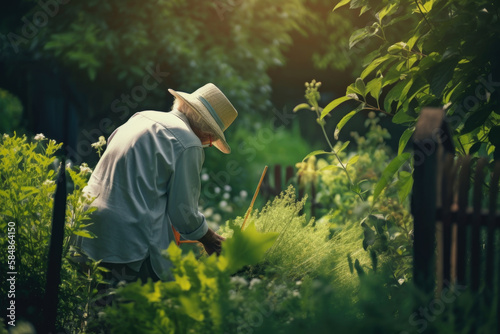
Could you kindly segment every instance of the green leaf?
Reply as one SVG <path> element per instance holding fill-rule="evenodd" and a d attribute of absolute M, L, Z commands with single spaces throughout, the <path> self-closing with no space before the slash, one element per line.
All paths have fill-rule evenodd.
<path fill-rule="evenodd" d="M 19 196 L 18 201 L 21 201 L 30 196 L 36 194 L 40 192 L 40 189 L 38 188 L 33 187 L 29 186 L 22 186 L 21 188 L 21 192 L 22 192 Z"/>
<path fill-rule="evenodd" d="M 368 37 L 370 37 L 374 35 L 378 32 L 378 28 L 372 29 L 368 28 L 370 27 L 366 27 L 357 30 L 352 33 L 349 39 L 349 48 L 351 48 L 358 43 Z"/>
<path fill-rule="evenodd" d="M 478 152 L 480 149 L 483 143 L 481 142 L 476 142 L 470 147 L 467 153 L 469 155 L 473 155 L 473 154 Z"/>
<path fill-rule="evenodd" d="M 349 3 L 351 1 L 349 0 L 343 0 L 341 1 L 336 5 L 332 11 L 334 11 L 339 8 Z"/>
<path fill-rule="evenodd" d="M 360 11 L 360 15 L 359 13 L 360 16 L 366 12 L 371 9 L 371 7 L 367 5 L 364 6 L 363 5 Z"/>
<path fill-rule="evenodd" d="M 411 128 L 406 129 L 401 136 L 399 140 L 398 151 L 398 155 L 401 155 L 406 147 L 407 143 L 411 137 L 415 130 L 415 127 L 411 127 Z"/>
<path fill-rule="evenodd" d="M 379 214 L 371 214 L 368 216 L 368 220 L 371 224 L 371 225 L 375 227 L 376 232 L 380 235 L 384 233 L 384 226 L 386 226 L 387 221 L 383 215 Z"/>
<path fill-rule="evenodd" d="M 86 238 L 93 238 L 93 237 L 88 231 L 84 230 L 77 230 L 79 231 L 74 231 L 73 234 Z"/>
<path fill-rule="evenodd" d="M 361 277 L 365 276 L 365 273 L 358 259 L 356 259 L 354 265 L 355 268 L 359 277 L 361 278 Z"/>
<path fill-rule="evenodd" d="M 232 237 L 227 239 L 223 242 L 221 255 L 227 259 L 227 271 L 231 274 L 237 271 L 246 265 L 252 265 L 256 264 L 263 259 L 264 255 L 273 244 L 280 233 L 274 232 L 261 233 L 257 231 L 254 223 L 252 221 L 242 232 L 239 228 L 235 228 Z"/>
<path fill-rule="evenodd" d="M 345 141 L 347 142 L 344 142 L 340 148 L 335 152 L 338 154 L 339 154 L 349 145 L 350 141 Z"/>
<path fill-rule="evenodd" d="M 358 155 L 354 155 L 354 156 L 350 158 L 346 165 L 346 166 L 348 165 L 352 165 L 354 164 L 359 160 L 360 156 Z"/>
<path fill-rule="evenodd" d="M 354 83 L 348 86 L 346 90 L 346 96 L 350 97 L 350 98 L 358 100 L 358 95 L 361 95 L 361 92 L 356 88 Z"/>
<path fill-rule="evenodd" d="M 406 85 L 403 88 L 399 97 L 397 98 L 398 102 L 397 108 L 399 109 L 399 108 L 402 104 L 404 102 L 408 99 L 410 89 L 411 89 L 414 82 L 414 78 L 413 77 L 406 81 Z"/>
<path fill-rule="evenodd" d="M 368 247 L 372 245 L 375 241 L 376 236 L 374 231 L 363 221 L 361 224 L 361 225 L 363 229 L 364 238 L 362 243 L 363 245 L 364 250 L 367 250 Z"/>
<path fill-rule="evenodd" d="M 492 111 L 491 106 L 490 108 L 486 107 L 478 110 L 469 115 L 469 116 L 466 120 L 464 126 L 460 131 L 461 134 L 466 134 L 476 129 L 485 123 L 486 121 L 489 117 Z"/>
<path fill-rule="evenodd" d="M 391 13 L 396 7 L 396 3 L 392 3 L 394 4 L 391 4 L 382 8 L 379 12 L 375 14 L 377 19 L 381 24 L 381 22 L 385 16 Z"/>
<path fill-rule="evenodd" d="M 321 114 L 320 119 L 322 119 L 328 114 L 335 108 L 339 105 L 344 102 L 352 99 L 352 98 L 348 96 L 345 96 L 338 98 L 329 103 L 322 111 Z"/>
<path fill-rule="evenodd" d="M 310 109 L 310 105 L 306 103 L 302 103 L 298 105 L 293 109 L 293 112 L 296 112 L 303 109 Z"/>
<path fill-rule="evenodd" d="M 496 126 L 491 128 L 489 133 L 488 136 L 489 141 L 498 149 L 500 150 L 500 126 Z"/>
<path fill-rule="evenodd" d="M 402 204 L 409 194 L 411 190 L 413 185 L 413 181 L 412 174 L 406 171 L 401 171 L 399 174 L 399 178 L 398 182 L 396 186 L 399 200 Z"/>
<path fill-rule="evenodd" d="M 408 50 L 408 47 L 406 43 L 402 42 L 398 42 L 390 46 L 387 50 L 388 53 L 392 55 L 398 54 L 399 53 L 403 50 Z"/>
<path fill-rule="evenodd" d="M 413 49 L 413 48 L 415 44 L 418 40 L 420 36 L 418 34 L 414 34 L 408 41 L 407 43 L 408 47 L 409 50 Z"/>
<path fill-rule="evenodd" d="M 389 91 L 384 100 L 384 108 L 386 112 L 391 113 L 392 107 L 391 105 L 393 101 L 397 101 L 401 95 L 401 93 L 406 84 L 406 81 L 402 81 L 397 84 Z"/>
<path fill-rule="evenodd" d="M 409 153 L 404 153 L 394 158 L 384 170 L 380 179 L 376 185 L 374 190 L 372 203 L 374 204 L 381 193 L 385 188 L 393 179 L 395 174 L 401 167 L 412 155 Z"/>
<path fill-rule="evenodd" d="M 359 78 L 357 78 L 355 82 L 355 85 L 357 89 L 364 98 L 366 98 L 366 87 L 364 83 L 363 79 Z"/>
<path fill-rule="evenodd" d="M 304 161 L 311 157 L 312 156 L 323 154 L 332 154 L 334 153 L 322 150 L 315 150 L 304 157 L 302 161 Z"/>
<path fill-rule="evenodd" d="M 455 68 L 458 62 L 457 58 L 450 58 L 435 65 L 428 71 L 433 74 L 430 80 L 429 79 L 430 87 L 431 91 L 438 97 L 440 97 L 443 91 L 450 81 L 452 80 Z"/>
<path fill-rule="evenodd" d="M 364 79 L 378 67 L 386 61 L 391 60 L 391 62 L 397 59 L 397 57 L 388 54 L 381 57 L 374 59 L 362 72 L 360 76 L 363 80 Z"/>
<path fill-rule="evenodd" d="M 348 263 L 351 275 L 352 274 L 353 274 L 354 269 L 354 265 L 352 260 L 351 253 L 348 253 L 347 256 Z"/>
<path fill-rule="evenodd" d="M 337 141 L 338 139 L 338 135 L 341 130 L 350 119 L 358 112 L 364 108 L 364 103 L 361 103 L 360 106 L 346 115 L 340 120 L 335 129 L 334 136 Z"/>
<path fill-rule="evenodd" d="M 410 123 L 416 121 L 416 118 L 410 115 L 408 115 L 405 111 L 407 110 L 402 109 L 395 114 L 392 119 L 392 122 L 396 124 Z"/>
<path fill-rule="evenodd" d="M 335 165 L 329 165 L 327 166 L 326 166 L 320 169 L 319 172 L 327 171 L 331 171 L 336 170 L 342 167 Z"/>
<path fill-rule="evenodd" d="M 201 305 L 199 296 L 192 294 L 188 295 L 181 295 L 178 297 L 181 304 L 183 308 L 183 310 L 188 316 L 197 321 L 202 321 L 204 320 L 203 305 Z"/>
<path fill-rule="evenodd" d="M 378 77 L 368 82 L 366 86 L 366 89 L 371 96 L 377 100 L 377 104 L 382 91 L 382 80 L 384 80 L 380 77 Z"/>

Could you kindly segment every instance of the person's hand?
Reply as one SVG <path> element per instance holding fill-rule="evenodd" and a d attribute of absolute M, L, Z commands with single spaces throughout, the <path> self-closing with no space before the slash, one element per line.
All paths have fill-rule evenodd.
<path fill-rule="evenodd" d="M 200 239 L 198 241 L 203 244 L 203 246 L 206 252 L 210 255 L 215 252 L 218 255 L 220 255 L 221 249 L 221 242 L 225 240 L 226 239 L 216 233 L 211 229 L 209 228 L 206 234 Z"/>

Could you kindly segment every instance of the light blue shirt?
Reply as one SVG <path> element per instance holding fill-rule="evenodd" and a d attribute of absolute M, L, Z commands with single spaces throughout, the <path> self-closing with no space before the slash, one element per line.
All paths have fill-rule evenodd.
<path fill-rule="evenodd" d="M 106 149 L 92 174 L 85 192 L 96 198 L 92 205 L 98 208 L 92 215 L 92 225 L 87 228 L 97 236 L 95 239 L 83 238 L 81 242 L 82 250 L 93 259 L 111 263 L 129 263 L 133 269 L 137 270 L 144 259 L 149 255 L 153 269 L 160 278 L 166 279 L 171 263 L 160 254 L 174 239 L 171 224 L 178 231 L 184 239 L 196 240 L 204 236 L 208 229 L 205 217 L 197 210 L 201 184 L 200 177 L 204 156 L 202 144 L 190 127 L 186 116 L 177 110 L 169 112 L 145 111 L 137 113 L 111 135 Z"/>

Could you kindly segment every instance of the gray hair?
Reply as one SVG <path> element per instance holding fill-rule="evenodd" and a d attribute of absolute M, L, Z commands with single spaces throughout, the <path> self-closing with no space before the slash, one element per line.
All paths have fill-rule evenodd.
<path fill-rule="evenodd" d="M 212 129 L 206 122 L 199 112 L 195 111 L 194 109 L 181 99 L 175 98 L 172 109 L 176 109 L 185 114 L 189 122 L 191 127 L 195 132 L 198 131 L 206 133 L 212 135 L 215 139 L 217 136 Z"/>

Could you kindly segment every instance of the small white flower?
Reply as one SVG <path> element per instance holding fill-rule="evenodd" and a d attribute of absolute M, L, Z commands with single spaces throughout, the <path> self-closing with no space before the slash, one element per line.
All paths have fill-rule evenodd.
<path fill-rule="evenodd" d="M 82 164 L 80 167 L 80 173 L 84 174 L 85 175 L 91 173 L 92 173 L 92 169 L 86 165 Z"/>
<path fill-rule="evenodd" d="M 220 202 L 219 205 L 221 208 L 226 208 L 228 205 L 227 201 L 224 200 Z"/>
<path fill-rule="evenodd" d="M 404 278 L 400 278 L 399 280 L 398 278 L 398 282 L 401 286 L 405 281 L 405 279 Z"/>
<path fill-rule="evenodd" d="M 250 282 L 249 288 L 251 289 L 256 286 L 260 284 L 262 282 L 261 280 L 257 278 L 253 278 Z"/>
<path fill-rule="evenodd" d="M 214 190 L 216 194 L 219 194 L 221 191 L 222 190 L 218 187 L 215 187 Z"/>
<path fill-rule="evenodd" d="M 201 176 L 201 180 L 204 181 L 208 181 L 209 179 L 209 175 L 205 173 L 204 172 Z"/>
<path fill-rule="evenodd" d="M 72 165 L 72 162 L 71 161 L 66 164 L 66 169 L 71 169 Z"/>
<path fill-rule="evenodd" d="M 203 212 L 205 217 L 209 217 L 213 214 L 213 210 L 212 208 L 208 208 Z"/>
<path fill-rule="evenodd" d="M 99 141 L 91 144 L 91 146 L 95 148 L 99 148 L 105 146 L 106 144 L 106 140 L 104 136 L 100 136 L 99 139 Z"/>
<path fill-rule="evenodd" d="M 220 222 L 221 220 L 221 215 L 217 213 L 213 215 L 212 218 L 215 222 Z"/>
<path fill-rule="evenodd" d="M 284 285 L 281 284 L 274 287 L 274 289 L 275 293 L 279 295 L 287 292 L 288 288 Z"/>
<path fill-rule="evenodd" d="M 230 194 L 228 193 L 224 193 L 223 196 L 223 198 L 227 200 L 228 199 L 230 198 Z"/>
<path fill-rule="evenodd" d="M 243 296 L 235 291 L 236 290 L 229 290 L 229 299 L 233 301 L 242 302 L 243 300 Z"/>
<path fill-rule="evenodd" d="M 230 187 L 232 186 L 226 185 L 225 184 L 224 189 L 226 192 L 230 192 L 232 188 Z"/>
<path fill-rule="evenodd" d="M 9 135 L 5 133 L 3 135 L 3 139 L 8 139 L 9 137 Z"/>
<path fill-rule="evenodd" d="M 301 295 L 299 291 L 295 290 L 294 290 L 292 294 L 294 297 L 299 297 L 299 299 Z"/>
<path fill-rule="evenodd" d="M 302 286 L 302 281 L 298 280 L 300 281 L 296 281 L 296 285 L 300 286 L 301 284 Z"/>
<path fill-rule="evenodd" d="M 247 191 L 243 190 L 240 191 L 240 196 L 242 199 L 246 199 L 246 198 L 248 195 Z"/>
<path fill-rule="evenodd" d="M 51 186 L 56 183 L 54 182 L 56 181 L 50 180 L 46 180 L 43 182 L 43 186 Z"/>
<path fill-rule="evenodd" d="M 36 134 L 34 138 L 34 140 L 42 140 L 46 139 L 46 138 L 43 133 L 38 133 L 40 134 Z"/>
<path fill-rule="evenodd" d="M 244 278 L 239 276 L 235 276 L 231 277 L 231 283 L 235 284 L 236 285 L 246 286 L 248 285 L 248 281 Z"/>

